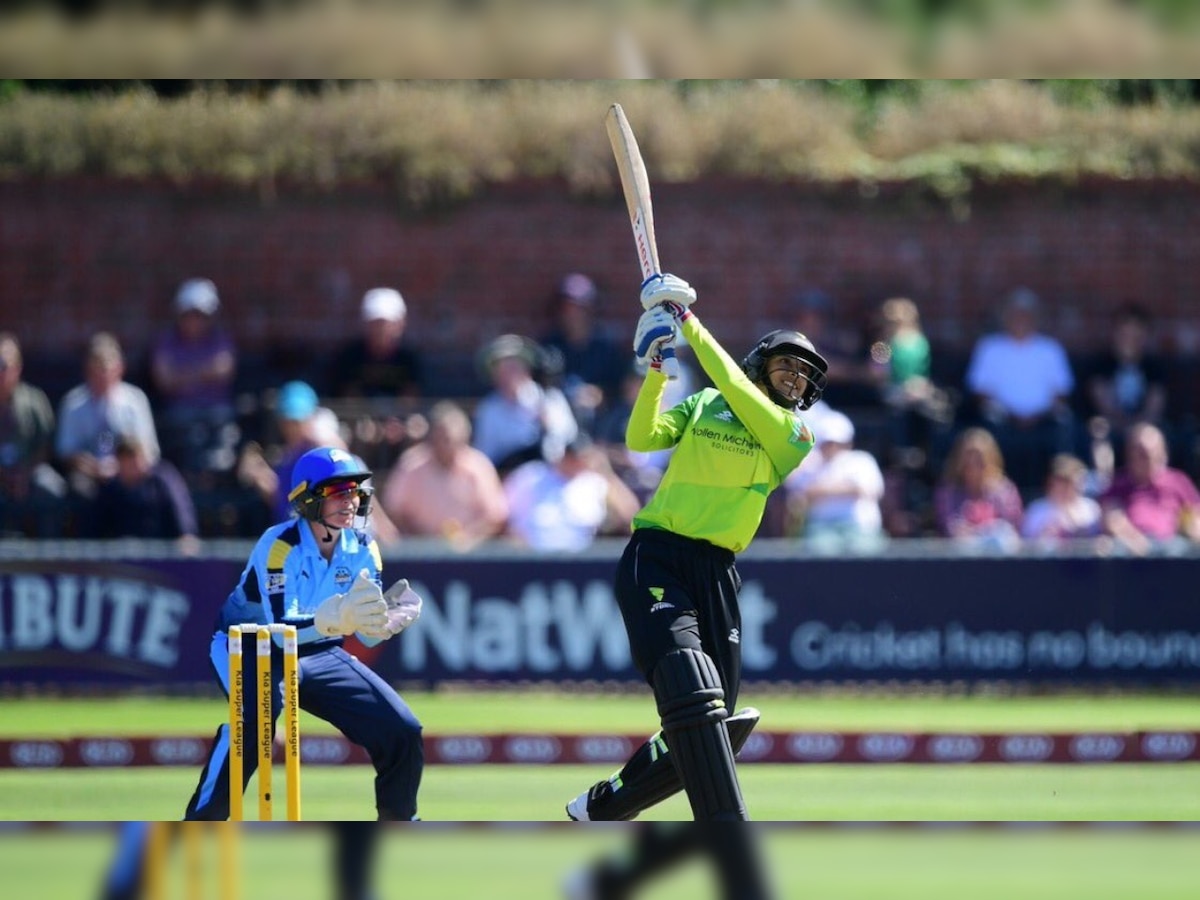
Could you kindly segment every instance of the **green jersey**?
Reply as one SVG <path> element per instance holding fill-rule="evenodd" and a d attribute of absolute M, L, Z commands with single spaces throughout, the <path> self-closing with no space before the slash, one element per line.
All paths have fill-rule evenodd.
<path fill-rule="evenodd" d="M 802 462 L 814 445 L 814 436 L 800 416 L 773 403 L 745 374 L 694 315 L 682 324 L 683 334 L 715 387 L 703 389 L 667 411 L 659 411 L 667 379 L 654 369 L 648 372 L 633 408 L 626 430 L 626 444 L 631 450 L 643 452 L 675 448 L 665 472 L 653 496 L 633 519 L 633 528 L 660 528 L 737 552 L 747 547 L 760 525 L 768 495 Z"/>

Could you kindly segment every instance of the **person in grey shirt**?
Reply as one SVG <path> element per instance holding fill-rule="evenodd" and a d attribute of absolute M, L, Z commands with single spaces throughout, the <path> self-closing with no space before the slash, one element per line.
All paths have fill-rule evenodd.
<path fill-rule="evenodd" d="M 115 476 L 117 468 L 116 449 L 119 438 L 124 435 L 137 439 L 151 465 L 159 460 L 161 453 L 154 420 L 148 397 L 142 389 L 124 380 L 125 362 L 121 347 L 114 335 L 100 331 L 89 340 L 84 363 L 84 382 L 68 391 L 60 402 L 54 452 L 69 481 L 74 494 L 89 500 L 94 497 L 99 484 Z"/>

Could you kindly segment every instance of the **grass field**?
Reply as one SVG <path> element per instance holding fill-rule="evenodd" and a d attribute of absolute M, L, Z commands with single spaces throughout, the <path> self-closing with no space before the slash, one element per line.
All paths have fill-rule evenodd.
<path fill-rule="evenodd" d="M 969 898 L 973 900 L 1059 900 L 1082 897 L 1092 900 L 1182 900 L 1200 895 L 1200 868 L 1195 865 L 1200 833 L 1196 829 L 1096 828 L 918 829 L 756 826 L 762 858 L 780 900 L 807 898 L 834 900 Z M 548 900 L 562 896 L 559 887 L 565 873 L 597 857 L 619 851 L 629 839 L 629 828 L 550 826 L 475 829 L 387 826 L 377 867 L 379 900 L 459 900 L 481 896 L 493 900 Z M 71 830 L 0 832 L 0 864 L 7 897 L 92 898 L 113 852 L 116 831 L 106 826 Z M 244 898 L 319 900 L 333 896 L 328 865 L 330 842 L 322 826 L 244 828 L 239 846 Z M 704 861 L 694 859 L 664 875 L 637 897 L 641 900 L 709 900 L 718 896 Z M 171 897 L 187 897 L 177 853 L 170 874 Z M 203 897 L 215 897 L 215 872 L 211 868 Z"/>
<path fill-rule="evenodd" d="M 1084 765 L 744 765 L 740 772 L 752 817 L 760 821 L 979 821 L 1200 820 L 1200 763 L 1120 764 Z M 1083 730 L 1200 729 L 1200 703 L 1190 696 L 1093 695 L 1045 697 L 817 694 L 774 691 L 742 697 L 763 710 L 763 728 L 864 729 Z M 199 774 L 191 768 L 104 770 L 0 770 L 0 820 L 106 820 L 178 818 Z M 638 694 L 482 693 L 444 691 L 405 694 L 430 734 L 532 730 L 650 732 L 654 726 L 649 698 Z M 601 766 L 490 766 L 428 766 L 421 789 L 421 816 L 428 821 L 552 821 L 560 819 L 564 802 L 612 768 Z M 210 734 L 226 714 L 221 700 L 133 699 L 9 700 L 0 701 L 0 736 L 15 737 L 87 735 Z M 362 819 L 374 816 L 369 767 L 307 767 L 303 774 L 304 815 L 308 819 Z M 678 796 L 648 813 L 647 819 L 687 818 L 686 801 Z M 302 715 L 303 733 L 330 731 L 322 721 Z"/>

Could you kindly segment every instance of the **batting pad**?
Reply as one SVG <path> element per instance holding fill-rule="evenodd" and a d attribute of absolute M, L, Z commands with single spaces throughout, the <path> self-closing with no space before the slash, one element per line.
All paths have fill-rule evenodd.
<path fill-rule="evenodd" d="M 747 816 L 737 777 L 733 752 L 725 720 L 728 716 L 718 671 L 710 657 L 701 651 L 689 648 L 682 648 L 668 653 L 654 668 L 652 683 L 663 728 L 663 735 L 691 805 L 694 819 L 698 821 L 744 820 Z"/>
<path fill-rule="evenodd" d="M 643 811 L 673 796 L 684 786 L 660 731 L 638 748 L 620 772 L 610 779 L 595 784 L 589 793 L 588 816 L 591 821 L 613 821 L 634 819 Z M 725 719 L 732 750 L 735 756 L 741 749 L 760 720 L 760 712 L 752 707 L 746 707 Z"/>

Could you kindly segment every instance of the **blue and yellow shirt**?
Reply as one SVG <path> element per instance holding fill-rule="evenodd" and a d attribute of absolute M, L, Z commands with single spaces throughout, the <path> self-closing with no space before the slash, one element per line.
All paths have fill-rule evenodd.
<path fill-rule="evenodd" d="M 382 561 L 377 543 L 362 532 L 351 529 L 331 530 L 336 546 L 330 561 L 325 560 L 309 525 L 303 520 L 294 519 L 268 528 L 257 542 L 237 585 L 224 604 L 218 628 L 223 629 L 232 624 L 252 623 L 296 625 L 300 645 L 318 642 L 338 643 L 342 638 L 331 638 L 317 633 L 314 623 L 315 609 L 327 598 L 347 591 L 360 570 L 365 568 L 382 589 Z"/>

